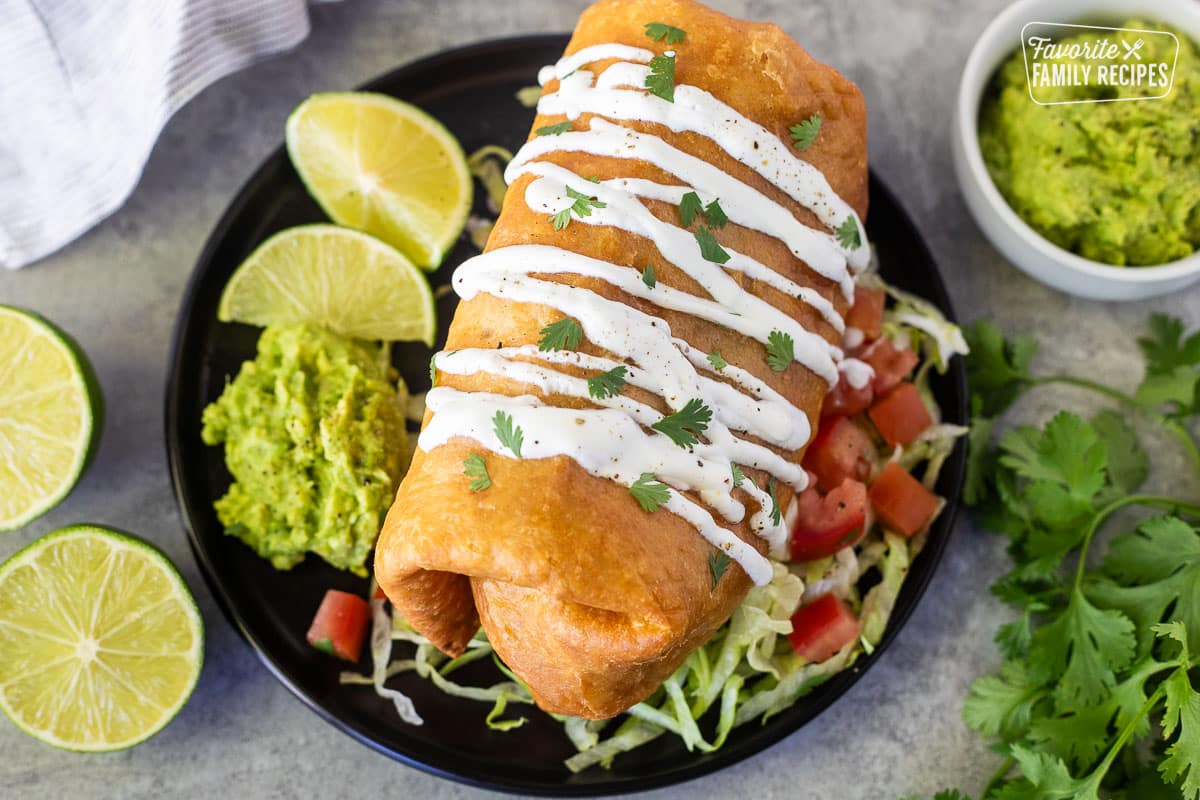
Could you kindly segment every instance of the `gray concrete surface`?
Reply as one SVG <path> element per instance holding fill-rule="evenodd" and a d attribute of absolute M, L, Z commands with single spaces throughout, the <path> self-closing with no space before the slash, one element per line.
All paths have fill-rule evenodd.
<path fill-rule="evenodd" d="M 174 558 L 197 594 L 208 628 L 207 661 L 198 691 L 178 719 L 156 738 L 128 752 L 99 756 L 67 754 L 41 745 L 0 720 L 0 796 L 16 798 L 307 797 L 466 797 L 481 793 L 403 767 L 369 751 L 311 714 L 266 672 L 218 611 L 188 549 L 170 488 L 163 444 L 161 407 L 169 339 L 183 288 L 204 239 L 238 186 L 279 142 L 288 111 L 311 92 L 351 87 L 403 62 L 451 46 L 500 35 L 570 29 L 584 1 L 496 0 L 348 1 L 313 9 L 313 35 L 297 49 L 222 80 L 192 101 L 168 124 L 132 197 L 124 208 L 63 251 L 24 271 L 0 274 L 0 302 L 28 306 L 59 322 L 87 346 L 109 400 L 109 419 L 97 460 L 74 493 L 60 507 L 24 530 L 0 537 L 0 560 L 48 530 L 83 519 L 132 529 L 154 540 Z M 1008 329 L 1036 334 L 1044 345 L 1039 367 L 1072 370 L 1131 388 L 1140 376 L 1134 336 L 1152 310 L 1167 310 L 1200 324 L 1200 289 L 1143 304 L 1101 304 L 1067 297 L 1023 277 L 987 244 L 966 212 L 953 180 L 948 131 L 956 83 L 971 43 L 1005 0 L 960 3 L 949 0 L 805 0 L 714 0 L 714 5 L 742 17 L 776 21 L 820 58 L 837 66 L 859 83 L 868 98 L 872 165 L 896 189 L 932 247 L 963 318 L 992 318 Z M 963 518 L 931 587 L 893 648 L 851 692 L 808 727 L 761 755 L 699 782 L 656 793 L 663 798 L 743 796 L 843 800 L 892 798 L 953 785 L 977 792 L 999 761 L 960 720 L 960 703 L 972 679 L 998 663 L 990 636 L 1008 614 L 985 591 L 1006 560 L 999 542 Z M 1077 394 L 1048 390 L 1025 401 L 1016 413 L 1031 420 L 1086 401 Z M 1167 442 L 1155 455 L 1159 477 L 1189 474 Z M 1176 477 L 1177 489 L 1197 491 L 1187 477 Z"/>

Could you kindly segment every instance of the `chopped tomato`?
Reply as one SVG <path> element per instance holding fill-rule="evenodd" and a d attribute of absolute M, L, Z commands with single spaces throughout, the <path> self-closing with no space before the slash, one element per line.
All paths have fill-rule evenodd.
<path fill-rule="evenodd" d="M 919 356 L 910 348 L 897 349 L 888 338 L 880 338 L 865 350 L 857 357 L 871 366 L 874 371 L 872 387 L 876 395 L 883 395 L 907 378 L 920 361 Z"/>
<path fill-rule="evenodd" d="M 366 634 L 371 613 L 369 604 L 357 595 L 331 589 L 327 591 L 316 613 L 307 635 L 307 641 L 314 647 L 326 653 L 351 662 L 358 661 Z"/>
<path fill-rule="evenodd" d="M 878 289 L 859 286 L 855 287 L 854 302 L 845 317 L 845 324 L 847 328 L 855 328 L 863 332 L 865 340 L 873 340 L 879 338 L 882 332 L 882 320 L 885 302 L 885 293 L 883 289 Z"/>
<path fill-rule="evenodd" d="M 376 585 L 376 587 L 372 597 L 373 600 L 387 600 L 388 598 L 385 592 L 380 585 Z"/>
<path fill-rule="evenodd" d="M 810 487 L 800 494 L 797 501 L 797 517 L 791 540 L 791 559 L 797 561 L 809 561 L 823 558 L 857 542 L 861 538 L 867 527 L 868 498 L 867 489 L 863 483 L 847 478 L 840 486 L 822 497 L 814 487 Z"/>
<path fill-rule="evenodd" d="M 830 592 L 799 608 L 792 618 L 793 631 L 788 637 L 796 653 L 811 662 L 824 661 L 858 638 L 861 632 L 861 624 L 846 603 Z"/>
<path fill-rule="evenodd" d="M 818 487 L 824 491 L 830 491 L 838 487 L 848 478 L 864 482 L 870 477 L 876 455 L 875 446 L 870 434 L 846 417 L 829 417 L 823 420 L 816 436 L 808 447 L 802 463 L 804 468 L 815 474 Z"/>
<path fill-rule="evenodd" d="M 885 527 L 904 536 L 911 536 L 925 528 L 938 510 L 940 500 L 897 463 L 892 462 L 886 465 L 869 490 L 871 505 Z"/>
<path fill-rule="evenodd" d="M 822 417 L 845 416 L 853 416 L 867 410 L 875 396 L 869 380 L 863 387 L 857 389 L 850 385 L 846 375 L 842 374 L 837 385 L 827 394 L 822 407 Z"/>
<path fill-rule="evenodd" d="M 891 446 L 909 443 L 934 422 L 913 383 L 904 382 L 879 400 L 869 409 L 868 415 L 886 442 Z"/>

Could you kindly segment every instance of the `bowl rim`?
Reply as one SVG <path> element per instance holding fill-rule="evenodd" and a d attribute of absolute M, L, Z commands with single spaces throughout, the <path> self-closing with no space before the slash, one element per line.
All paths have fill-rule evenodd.
<path fill-rule="evenodd" d="M 1179 259 L 1158 265 L 1132 266 L 1113 265 L 1083 257 L 1052 242 L 1022 219 L 999 191 L 985 165 L 978 139 L 978 116 L 980 103 L 994 72 L 1016 49 L 1005 50 L 1002 56 L 985 64 L 985 53 L 1020 20 L 1035 11 L 1051 11 L 1063 4 L 1057 0 L 1017 0 L 996 16 L 978 36 L 969 53 L 959 84 L 954 123 L 967 173 L 959 178 L 972 181 L 993 213 L 1024 245 L 1055 265 L 1099 280 L 1135 285 L 1156 284 L 1200 272 L 1200 248 Z M 1157 6 L 1146 10 L 1149 16 L 1169 24 L 1200 28 L 1200 4 L 1174 0 L 1156 0 Z M 1181 25 L 1178 15 L 1191 15 L 1192 26 Z M 1094 11 L 1103 12 L 1104 2 L 1094 2 Z M 1077 19 L 1088 11 L 1083 10 L 1070 18 Z"/>

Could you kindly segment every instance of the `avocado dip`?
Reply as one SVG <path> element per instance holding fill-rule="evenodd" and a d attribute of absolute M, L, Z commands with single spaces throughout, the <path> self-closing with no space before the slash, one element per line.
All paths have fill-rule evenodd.
<path fill-rule="evenodd" d="M 234 481 L 227 494 L 214 504 L 226 532 L 242 540 L 279 570 L 290 569 L 312 551 L 336 567 L 366 576 L 365 563 L 409 458 L 405 425 L 406 389 L 390 365 L 387 346 L 348 339 L 311 325 L 268 326 L 259 339 L 256 358 L 244 363 L 237 377 L 204 412 L 202 438 L 208 445 L 225 444 L 225 461 Z"/>
<path fill-rule="evenodd" d="M 1188 256 L 1200 246 L 1200 65 L 1195 44 L 1177 29 L 1133 19 L 1119 27 L 1171 31 L 1179 40 L 1173 85 L 1165 98 L 1039 106 L 1030 99 L 1024 55 L 1020 49 L 1001 66 L 981 104 L 978 133 L 982 154 L 994 183 L 1017 214 L 1049 241 L 1089 259 L 1118 266 L 1158 265 Z M 1140 96 L 1136 87 L 1108 86 L 1055 87 L 1053 100 L 1109 99 Z M 1145 60 L 1171 63 L 1173 46 L 1167 36 L 1146 36 L 1140 54 Z M 1068 45 L 1083 36 L 1062 39 Z M 1121 32 L 1115 38 L 1138 37 Z"/>

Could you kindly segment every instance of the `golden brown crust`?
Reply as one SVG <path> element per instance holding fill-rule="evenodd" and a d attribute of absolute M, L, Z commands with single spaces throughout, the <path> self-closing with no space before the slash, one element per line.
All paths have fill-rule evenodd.
<path fill-rule="evenodd" d="M 646 514 L 623 485 L 592 477 L 568 457 L 518 460 L 486 452 L 492 486 L 472 493 L 463 474 L 463 458 L 484 449 L 467 439 L 454 439 L 429 453 L 418 451 L 385 523 L 376 554 L 376 577 L 403 617 L 448 653 L 459 654 L 481 621 L 501 658 L 529 685 L 539 705 L 550 711 L 594 718 L 611 717 L 646 697 L 728 618 L 751 584 L 735 564 L 713 591 L 707 559 L 713 550 L 689 523 L 666 511 Z M 645 22 L 665 22 L 686 29 L 688 38 L 677 49 L 676 83 L 697 85 L 790 143 L 788 127 L 815 113 L 824 119 L 820 138 L 803 156 L 823 172 L 833 188 L 863 216 L 867 203 L 865 111 L 858 88 L 834 70 L 818 63 L 774 25 L 739 22 L 689 0 L 602 0 L 584 12 L 566 53 L 594 44 L 616 42 L 662 50 L 643 35 Z M 653 262 L 660 283 L 697 291 L 683 272 L 668 263 L 649 240 L 609 227 L 572 224 L 558 232 L 524 202 L 528 175 L 513 183 L 487 249 L 530 243 L 554 245 L 636 269 Z M 569 274 L 544 278 L 587 288 L 665 319 L 672 331 L 705 352 L 719 349 L 727 360 L 757 374 L 816 420 L 826 387 L 821 379 L 796 364 L 781 374 L 765 365 L 762 344 L 738 333 L 628 297 L 602 282 Z M 446 349 L 536 344 L 541 329 L 563 315 L 552 307 L 511 302 L 482 294 L 459 305 Z M 817 276 L 775 239 L 729 223 L 717 233 L 721 244 L 755 258 L 822 293 L 842 312 L 846 303 L 830 282 Z M 811 214 L 703 137 L 650 124 L 621 123 L 654 134 L 772 196 L 808 225 L 819 226 Z M 687 182 L 645 162 L 563 152 L 547 157 L 586 177 L 642 177 L 667 183 Z M 744 287 L 799 319 L 832 342 L 836 334 L 810 307 L 738 275 Z M 491 375 L 441 376 L 438 383 L 469 391 L 536 394 L 538 390 Z M 676 221 L 677 209 L 662 203 L 647 203 L 660 218 Z M 734 531 L 745 540 L 762 546 L 743 524 Z M 563 121 L 539 114 L 532 128 Z M 549 397 L 557 406 L 587 405 L 576 400 Z M 803 456 L 800 450 L 784 454 L 795 463 Z M 781 487 L 781 502 L 786 505 L 791 491 Z M 601 353 L 588 341 L 580 349 Z"/>

